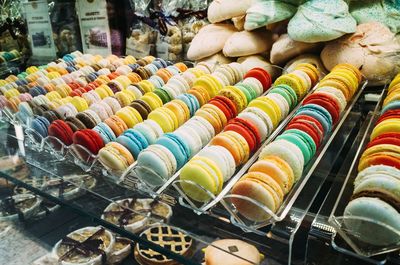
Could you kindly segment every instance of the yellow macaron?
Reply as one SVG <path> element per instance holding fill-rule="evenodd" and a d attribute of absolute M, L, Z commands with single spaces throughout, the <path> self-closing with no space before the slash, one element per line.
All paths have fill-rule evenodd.
<path fill-rule="evenodd" d="M 151 110 L 154 110 L 158 108 L 163 106 L 162 100 L 154 93 L 153 92 L 149 92 L 147 93 L 140 98 L 144 101 L 150 106 Z"/>
<path fill-rule="evenodd" d="M 75 106 L 79 113 L 89 108 L 87 101 L 83 98 L 78 96 L 74 96 L 76 97 L 73 97 L 70 103 L 71 103 Z"/>

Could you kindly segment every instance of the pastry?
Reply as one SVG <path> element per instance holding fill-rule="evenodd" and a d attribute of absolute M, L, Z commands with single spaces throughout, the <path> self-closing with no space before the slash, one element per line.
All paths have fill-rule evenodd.
<path fill-rule="evenodd" d="M 161 145 L 157 144 L 151 145 L 140 153 L 137 160 L 137 168 L 136 172 L 140 178 L 148 184 L 154 186 L 162 185 L 164 182 L 166 180 L 176 172 L 177 166 L 177 162 L 173 154 L 168 149 Z"/>
<path fill-rule="evenodd" d="M 141 237 L 158 245 L 173 252 L 182 256 L 187 256 L 190 254 L 190 250 L 192 246 L 192 239 L 188 236 L 168 226 L 162 226 L 158 225 L 150 228 L 141 233 Z M 178 263 L 167 257 L 147 247 L 142 246 L 141 244 L 137 244 L 135 248 L 135 258 L 139 263 L 144 264 L 174 264 L 178 264 Z"/>
<path fill-rule="evenodd" d="M 261 27 L 270 25 L 290 18 L 296 13 L 297 9 L 297 5 L 305 1 L 253 1 L 252 5 L 247 9 L 246 14 L 246 19 L 244 27 L 248 31 L 256 29 Z M 301 2 L 296 4 L 290 2 Z"/>
<path fill-rule="evenodd" d="M 106 123 L 102 122 L 98 124 L 92 129 L 95 131 L 99 134 L 102 139 L 104 144 L 106 144 L 112 141 L 116 141 L 116 137 L 113 131 L 112 130 Z"/>
<path fill-rule="evenodd" d="M 205 265 L 215 265 L 219 264 L 223 260 L 226 264 L 233 265 L 245 265 L 254 264 L 258 265 L 261 263 L 263 256 L 254 246 L 243 241 L 235 239 L 222 239 L 213 242 L 204 250 L 205 260 Z"/>
<path fill-rule="evenodd" d="M 108 256 L 107 261 L 108 264 L 118 264 L 128 257 L 131 252 L 132 246 L 132 241 L 126 238 L 120 237 L 115 237 L 115 242 Z"/>
<path fill-rule="evenodd" d="M 149 199 L 124 199 L 112 203 L 105 209 L 101 217 L 103 219 L 109 222 L 119 226 L 133 233 L 136 233 L 145 229 L 145 228 L 158 220 L 159 221 L 168 222 L 168 221 L 172 215 L 172 210 L 170 206 L 162 202 Z"/>
<path fill-rule="evenodd" d="M 252 1 L 250 0 L 246 0 L 242 1 L 232 2 L 228 0 L 219 0 L 215 1 L 212 1 L 209 6 L 207 11 L 207 15 L 208 19 L 211 23 L 215 23 L 230 19 L 236 17 L 240 16 L 245 15 L 246 11 L 250 6 Z"/>
<path fill-rule="evenodd" d="M 272 36 L 271 32 L 264 30 L 259 30 L 250 32 L 246 31 L 237 32 L 233 34 L 227 39 L 223 48 L 223 54 L 228 57 L 236 57 L 247 56 L 266 52 L 270 50 L 272 46 Z"/>
<path fill-rule="evenodd" d="M 139 131 L 135 129 L 129 129 L 126 131 L 121 135 L 117 138 L 117 142 L 119 143 L 128 149 L 134 158 L 136 160 L 138 156 L 141 151 L 148 147 L 148 142 L 144 135 Z"/>
<path fill-rule="evenodd" d="M 273 43 L 272 48 L 270 54 L 270 62 L 273 64 L 280 64 L 288 62 L 291 59 L 299 55 L 310 52 L 318 52 L 320 47 L 320 43 L 307 43 L 303 42 L 295 41 L 290 38 L 288 34 L 284 34 L 279 37 L 279 39 Z"/>
<path fill-rule="evenodd" d="M 167 133 L 162 136 L 156 141 L 156 144 L 163 146 L 169 150 L 174 156 L 177 163 L 177 168 L 178 170 L 188 161 L 191 154 L 188 146 L 184 139 L 181 138 L 173 133 Z"/>
<path fill-rule="evenodd" d="M 247 56 L 238 58 L 237 62 L 241 64 L 243 68 L 244 71 L 247 72 L 254 68 L 261 68 L 268 72 L 270 76 L 274 79 L 280 74 L 281 70 L 278 68 L 273 66 L 267 59 L 260 55 L 249 55 L 251 56 Z"/>
<path fill-rule="evenodd" d="M 85 227 L 69 233 L 66 237 L 56 243 L 52 252 L 57 257 L 60 264 L 93 264 L 99 265 L 103 263 L 107 260 L 107 257 L 111 252 L 115 243 L 115 237 L 108 231 L 101 227 Z"/>
<path fill-rule="evenodd" d="M 0 202 L 0 221 L 16 220 L 17 219 L 26 220 L 34 216 L 38 211 L 42 200 L 35 195 L 31 194 L 18 194 L 13 196 L 5 198 Z"/>
<path fill-rule="evenodd" d="M 385 26 L 377 22 L 371 22 L 358 25 L 355 33 L 341 38 L 326 45 L 321 54 L 321 58 L 325 66 L 330 70 L 339 63 L 350 63 L 360 70 L 364 78 L 369 81 L 368 85 L 371 86 L 386 84 L 395 76 L 398 63 L 395 54 L 400 48 L 399 44 L 395 35 Z"/>
<path fill-rule="evenodd" d="M 103 141 L 99 134 L 93 130 L 89 129 L 84 129 L 78 131 L 74 133 L 73 138 L 73 143 L 76 144 L 80 145 L 84 147 L 93 154 L 97 155 L 98 152 L 104 145 Z M 88 157 L 86 156 L 88 155 L 82 153 L 83 157 L 82 158 Z M 87 159 L 82 159 L 85 160 Z"/>
<path fill-rule="evenodd" d="M 376 21 L 381 23 L 387 26 L 392 32 L 396 34 L 400 31 L 400 27 L 399 18 L 400 17 L 399 6 L 397 2 L 389 1 L 385 0 L 381 1 L 354 1 L 350 3 L 350 11 L 351 15 L 355 18 L 358 24 L 367 23 L 367 22 Z"/>
<path fill-rule="evenodd" d="M 98 158 L 100 162 L 104 167 L 113 171 L 122 172 L 126 170 L 134 161 L 133 157 L 129 150 L 118 142 L 111 142 L 102 147 L 98 152 Z"/>
<path fill-rule="evenodd" d="M 359 240 L 374 246 L 386 246 L 398 243 L 400 237 L 393 231 L 394 230 L 398 231 L 400 228 L 400 213 L 394 207 L 378 198 L 368 197 L 360 197 L 350 201 L 343 212 L 345 217 L 344 221 L 347 231 L 353 234 L 357 234 Z M 384 224 L 390 226 L 393 230 L 389 230 L 389 229 L 382 226 Z M 376 231 L 373 233 L 370 231 Z"/>
<path fill-rule="evenodd" d="M 203 27 L 193 39 L 190 47 L 188 51 L 187 55 L 190 60 L 198 60 L 203 58 L 208 57 L 222 51 L 227 40 L 232 34 L 236 32 L 236 28 L 232 25 L 228 24 L 210 24 Z"/>
<path fill-rule="evenodd" d="M 48 128 L 50 125 L 49 121 L 45 118 L 40 116 L 34 119 L 33 119 L 30 125 L 32 129 L 36 132 L 43 138 L 45 138 L 47 135 L 48 137 Z"/>
<path fill-rule="evenodd" d="M 346 2 L 342 0 L 327 1 L 319 0 L 312 0 L 304 3 L 305 4 L 300 5 L 295 15 L 290 21 L 288 25 L 288 33 L 291 39 L 297 41 L 313 43 L 317 42 L 334 40 L 346 34 L 356 32 L 356 20 L 350 15 L 348 6 Z"/>
<path fill-rule="evenodd" d="M 61 120 L 55 120 L 55 121 L 51 123 L 48 129 L 48 133 L 49 135 L 58 139 L 64 144 L 68 146 L 72 144 L 73 131 L 69 125 L 65 122 Z M 56 148 L 58 144 L 54 141 Z"/>
<path fill-rule="evenodd" d="M 152 120 L 144 120 L 144 122 L 138 124 L 133 128 L 135 129 L 142 133 L 142 134 L 146 139 L 149 145 L 154 144 L 159 137 L 163 134 L 163 131 L 160 125 L 156 122 Z"/>

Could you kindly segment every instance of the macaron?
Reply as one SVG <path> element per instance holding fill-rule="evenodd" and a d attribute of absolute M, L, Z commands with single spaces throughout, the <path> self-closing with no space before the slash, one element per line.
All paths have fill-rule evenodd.
<path fill-rule="evenodd" d="M 73 143 L 76 144 L 80 145 L 84 147 L 92 153 L 92 154 L 97 155 L 99 151 L 104 145 L 103 141 L 99 134 L 96 132 L 90 129 L 85 129 L 77 131 L 73 134 Z M 85 158 L 85 156 L 82 157 Z"/>
<path fill-rule="evenodd" d="M 83 112 L 78 113 L 76 116 L 76 118 L 80 120 L 85 126 L 86 128 L 91 129 L 101 122 L 101 120 L 99 116 L 93 111 L 89 109 Z"/>
<path fill-rule="evenodd" d="M 113 131 L 112 130 L 106 123 L 102 122 L 98 124 L 92 129 L 95 131 L 99 134 L 105 144 L 116 140 L 116 137 Z"/>
<path fill-rule="evenodd" d="M 333 96 L 331 96 L 327 94 L 319 93 L 317 92 L 307 96 L 302 103 L 302 105 L 311 104 L 315 104 L 320 106 L 326 109 L 330 114 L 332 118 L 333 124 L 335 124 L 338 122 L 340 114 L 340 106 Z"/>
<path fill-rule="evenodd" d="M 47 136 L 48 136 L 48 128 L 50 125 L 50 123 L 46 118 L 42 117 L 39 116 L 32 120 L 30 125 L 33 130 L 35 131 L 44 138 Z"/>
<path fill-rule="evenodd" d="M 145 120 L 145 121 L 134 126 L 134 130 L 135 129 L 142 133 L 142 134 L 146 139 L 149 145 L 154 144 L 155 144 L 157 139 L 163 134 L 163 131 L 160 125 L 156 122 L 152 120 Z"/>
<path fill-rule="evenodd" d="M 179 127 L 187 121 L 190 117 L 190 111 L 188 107 L 182 100 L 176 99 L 164 105 L 165 107 L 169 109 L 174 113 L 178 120 L 178 127 Z"/>
<path fill-rule="evenodd" d="M 324 130 L 320 122 L 316 119 L 310 116 L 304 115 L 297 115 L 290 121 L 285 130 L 289 130 L 296 129 L 304 132 L 311 136 L 317 148 L 317 150 L 323 140 L 324 134 Z"/>
<path fill-rule="evenodd" d="M 309 162 L 316 152 L 316 145 L 314 141 L 311 136 L 304 132 L 300 130 L 293 129 L 291 130 L 286 130 L 283 134 L 279 135 L 276 139 L 283 139 L 288 141 L 294 144 L 298 147 L 299 147 L 303 155 L 304 159 L 304 163 L 306 164 Z"/>
<path fill-rule="evenodd" d="M 384 120 L 377 124 L 374 128 L 371 134 L 370 139 L 371 141 L 383 134 L 391 132 L 392 133 L 399 133 L 400 131 L 400 119 L 394 118 L 392 119 L 390 119 Z"/>
<path fill-rule="evenodd" d="M 158 108 L 163 106 L 162 100 L 154 93 L 152 92 L 148 92 L 150 93 L 147 93 L 140 99 L 144 101 L 150 106 L 151 110 L 154 110 Z"/>
<path fill-rule="evenodd" d="M 250 198 L 265 206 L 273 212 L 276 212 L 282 204 L 284 193 L 280 185 L 270 175 L 260 172 L 248 172 L 234 185 L 231 191 L 231 194 L 238 195 Z M 258 222 L 266 220 L 270 217 L 264 210 L 245 200 L 233 197 L 232 202 L 240 214 L 249 220 Z"/>
<path fill-rule="evenodd" d="M 221 146 L 208 146 L 204 148 L 196 155 L 200 157 L 205 157 L 215 162 L 215 163 L 220 170 L 222 174 L 223 178 L 224 183 L 225 182 L 231 178 L 235 172 L 236 168 L 234 157 L 232 155 L 227 149 Z"/>
<path fill-rule="evenodd" d="M 228 121 L 233 118 L 237 116 L 237 112 L 235 104 L 228 98 L 223 96 L 219 96 L 219 95 L 209 101 L 210 104 L 214 105 L 220 109 L 224 114 L 226 118 Z"/>
<path fill-rule="evenodd" d="M 173 133 L 167 133 L 163 135 L 156 141 L 156 143 L 165 147 L 169 150 L 171 151 L 175 158 L 177 163 L 177 169 L 179 170 L 189 159 L 191 155 L 190 149 L 188 145 L 183 138 L 180 137 L 180 136 Z"/>
<path fill-rule="evenodd" d="M 84 129 L 87 129 L 85 125 L 78 119 L 76 117 L 70 116 L 65 119 L 65 121 L 72 130 L 74 132 Z"/>
<path fill-rule="evenodd" d="M 389 144 L 393 145 L 400 146 L 400 132 L 387 132 L 389 133 L 384 133 L 376 137 L 371 141 L 368 144 L 366 148 L 367 148 L 378 145 L 385 144 Z"/>
<path fill-rule="evenodd" d="M 77 96 L 72 98 L 71 103 L 72 104 L 74 105 L 78 112 L 81 112 L 89 108 L 88 104 L 84 98 L 78 97 Z"/>
<path fill-rule="evenodd" d="M 116 141 L 122 145 L 127 148 L 134 158 L 136 159 L 141 151 L 148 147 L 149 144 L 146 138 L 139 130 L 133 129 L 127 129 L 123 134 L 118 137 Z"/>
<path fill-rule="evenodd" d="M 239 133 L 246 141 L 250 149 L 250 152 L 253 152 L 259 148 L 261 141 L 261 137 L 257 127 L 255 126 L 250 122 L 248 120 L 238 117 L 233 119 L 232 119 L 224 129 L 224 131 L 233 131 Z"/>
<path fill-rule="evenodd" d="M 102 164 L 105 167 L 109 169 L 119 171 L 123 171 L 127 169 L 134 161 L 134 159 L 129 151 L 122 145 L 116 142 L 109 142 L 111 143 L 107 143 L 104 147 L 100 149 L 99 154 L 99 160 Z"/>
<path fill-rule="evenodd" d="M 73 133 L 74 133 L 68 124 L 62 120 L 56 120 L 52 122 L 48 128 L 48 135 L 57 138 L 67 146 L 71 145 L 73 142 Z"/>
<path fill-rule="evenodd" d="M 120 117 L 116 115 L 112 115 L 112 116 L 108 118 L 103 122 L 105 123 L 110 127 L 116 136 L 117 136 L 121 135 L 124 131 L 128 129 L 127 125 L 125 123 Z"/>
<path fill-rule="evenodd" d="M 161 107 L 154 110 L 148 115 L 148 119 L 152 120 L 158 123 L 162 129 L 164 133 L 171 132 L 173 132 L 178 126 L 178 119 L 176 116 L 173 111 L 172 112 L 169 108 L 163 107 Z"/>
<path fill-rule="evenodd" d="M 196 156 L 187 163 L 182 169 L 179 177 L 182 182 L 180 183 L 182 188 L 186 195 L 196 201 L 205 202 L 211 200 L 212 198 L 205 190 L 214 195 L 217 195 L 222 190 L 223 180 L 223 176 L 221 171 L 215 162 L 208 158 L 199 156 Z"/>
<path fill-rule="evenodd" d="M 249 168 L 249 172 L 260 172 L 266 174 L 270 176 L 279 184 L 283 191 L 285 195 L 290 191 L 294 183 L 294 175 L 293 171 L 290 166 L 286 161 L 282 159 L 277 156 L 271 155 L 272 156 L 267 156 L 261 159 L 256 162 Z"/>
<path fill-rule="evenodd" d="M 274 155 L 279 157 L 288 163 L 292 169 L 294 174 L 295 182 L 297 182 L 300 178 L 302 176 L 304 164 L 304 157 L 302 153 L 300 148 L 294 144 L 286 140 L 281 139 L 272 142 L 265 146 L 262 150 L 259 156 L 259 159 L 262 159 L 268 156 Z"/>
<path fill-rule="evenodd" d="M 185 93 L 178 96 L 177 99 L 179 99 L 183 101 L 188 107 L 190 112 L 190 116 L 192 117 L 196 111 L 200 108 L 200 103 L 199 103 L 197 98 L 193 95 Z"/>
<path fill-rule="evenodd" d="M 155 144 L 151 145 L 140 153 L 137 159 L 137 163 L 138 169 L 136 170 L 138 177 L 151 186 L 159 186 L 163 184 L 166 180 L 176 172 L 177 167 L 177 163 L 175 158 L 173 154 L 168 149 L 161 145 Z"/>
<path fill-rule="evenodd" d="M 258 67 L 257 67 L 250 70 L 245 74 L 243 78 L 246 79 L 249 77 L 252 77 L 257 79 L 258 80 L 259 80 L 263 87 L 263 91 L 265 91 L 271 87 L 272 80 L 270 75 L 267 71 L 262 68 Z"/>
<path fill-rule="evenodd" d="M 224 128 L 227 123 L 227 120 L 224 114 L 220 109 L 215 106 L 211 104 L 206 104 L 195 113 L 195 116 L 203 117 L 206 120 L 213 126 L 215 133 L 219 133 Z"/>
<path fill-rule="evenodd" d="M 268 98 L 264 97 L 259 97 L 261 98 L 256 99 L 251 102 L 250 101 L 249 107 L 257 108 L 263 111 L 269 117 L 272 122 L 274 128 L 277 126 L 281 117 L 279 107 L 274 101 Z"/>
<path fill-rule="evenodd" d="M 129 106 L 125 107 L 124 107 L 117 111 L 115 115 L 121 118 L 127 126 L 128 128 L 132 128 L 138 123 L 143 121 L 142 117 L 138 111 L 136 109 Z"/>
<path fill-rule="evenodd" d="M 236 166 L 238 166 L 244 163 L 248 160 L 250 153 L 250 148 L 245 138 L 240 134 L 234 131 L 225 131 L 215 136 L 210 142 L 210 145 L 222 146 L 229 150 L 233 157 L 234 157 Z"/>
<path fill-rule="evenodd" d="M 324 136 L 325 136 L 331 131 L 333 122 L 332 117 L 328 111 L 324 108 L 318 105 L 314 104 L 308 104 L 302 106 L 296 111 L 296 115 L 306 115 L 314 118 L 317 119 L 322 126 L 324 130 Z"/>

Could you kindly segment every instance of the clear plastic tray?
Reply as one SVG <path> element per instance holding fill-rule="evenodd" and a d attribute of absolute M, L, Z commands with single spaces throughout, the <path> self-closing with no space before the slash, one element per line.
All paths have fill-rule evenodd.
<path fill-rule="evenodd" d="M 382 93 L 379 101 L 372 117 L 369 122 L 357 151 L 355 155 L 335 204 L 329 217 L 328 222 L 333 226 L 337 233 L 332 239 L 332 245 L 336 245 L 335 240 L 337 234 L 341 236 L 357 254 L 364 256 L 369 257 L 394 251 L 400 250 L 400 231 L 384 223 L 365 218 L 355 217 L 347 217 L 343 216 L 344 209 L 350 200 L 354 188 L 353 183 L 357 175 L 357 167 L 360 157 L 369 141 L 369 137 L 374 127 L 375 122 L 379 118 L 381 106 L 385 93 L 385 89 Z M 376 243 L 374 244 L 365 242 L 371 234 L 369 234 L 372 230 L 374 235 L 387 235 L 384 237 L 375 236 Z M 389 239 L 385 243 L 383 238 L 384 238 Z M 382 239 L 379 243 L 379 238 Z"/>

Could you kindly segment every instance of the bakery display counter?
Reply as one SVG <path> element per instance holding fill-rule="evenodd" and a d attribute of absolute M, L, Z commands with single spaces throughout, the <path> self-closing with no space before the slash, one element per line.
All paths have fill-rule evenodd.
<path fill-rule="evenodd" d="M 59 157 L 43 146 L 35 145 L 35 137 L 26 133 L 26 129 L 18 125 L 2 124 L 1 135 L 2 140 L 1 153 L 8 156 L 3 158 L 0 176 L 18 187 L 13 190 L 25 189 L 37 194 L 34 199 L 53 203 L 42 214 L 57 210 L 59 204 L 70 207 L 79 214 L 93 219 L 97 224 L 132 240 L 142 246 L 146 246 L 172 259 L 185 264 L 201 264 L 204 260 L 204 254 L 202 250 L 219 239 L 237 239 L 253 245 L 261 254 L 261 264 L 286 264 L 301 263 L 304 259 L 304 244 L 306 240 L 310 221 L 313 217 L 309 210 L 316 202 L 324 201 L 324 186 L 331 173 L 341 167 L 340 158 L 347 151 L 346 146 L 353 141 L 355 132 L 358 128 L 356 125 L 365 119 L 363 112 L 365 103 L 363 95 L 357 95 L 355 101 L 350 104 L 343 118 L 321 152 L 308 167 L 309 177 L 302 183 L 302 187 L 296 191 L 296 196 L 286 209 L 287 213 L 279 221 L 259 227 L 244 226 L 232 220 L 223 205 L 217 204 L 212 210 L 200 214 L 181 202 L 178 192 L 166 193 L 154 198 L 133 183 L 121 182 L 119 178 L 114 178 L 98 164 L 92 165 L 89 171 L 82 170 L 81 165 L 74 164 L 74 158 L 68 151 L 65 157 Z M 190 239 L 180 251 L 171 251 L 171 246 L 164 244 L 162 238 L 149 237 L 142 231 L 152 227 L 158 229 L 166 225 L 177 233 L 183 233 L 178 243 L 182 245 L 187 235 Z M 120 212 L 134 218 L 121 225 Z M 231 248 L 229 252 L 235 257 L 235 251 Z M 35 208 L 34 214 L 42 212 Z M 170 234 L 170 229 L 163 231 Z M 17 213 L 13 218 L 19 218 Z M 31 173 L 24 173 L 27 169 Z"/>

